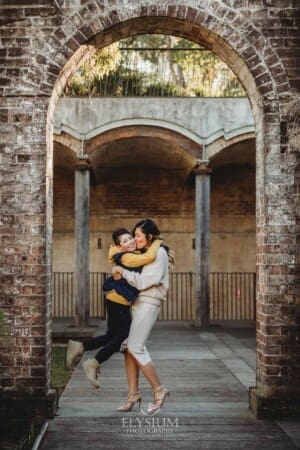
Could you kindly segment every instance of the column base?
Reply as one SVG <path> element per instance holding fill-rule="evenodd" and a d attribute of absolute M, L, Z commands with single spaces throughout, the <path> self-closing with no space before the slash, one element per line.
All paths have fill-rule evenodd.
<path fill-rule="evenodd" d="M 0 392 L 0 434 L 2 438 L 20 438 L 30 433 L 33 425 L 35 431 L 39 431 L 45 420 L 53 418 L 57 408 L 57 396 L 56 391 L 51 390 L 45 395 L 33 395 L 16 392 L 6 391 Z"/>
<path fill-rule="evenodd" d="M 251 387 L 249 390 L 249 407 L 252 413 L 259 419 L 273 419 L 296 418 L 300 418 L 300 399 L 298 396 L 288 397 L 264 397 L 258 393 L 256 387 Z"/>

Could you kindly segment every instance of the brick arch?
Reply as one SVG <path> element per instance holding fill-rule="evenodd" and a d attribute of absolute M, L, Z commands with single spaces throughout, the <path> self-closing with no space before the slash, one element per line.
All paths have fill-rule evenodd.
<path fill-rule="evenodd" d="M 280 123 L 284 118 L 284 103 L 291 94 L 289 83 L 282 63 L 271 46 L 271 40 L 258 29 L 236 8 L 225 6 L 224 2 L 200 0 L 198 8 L 189 6 L 193 1 L 164 3 L 160 6 L 154 1 L 146 6 L 127 7 L 116 0 L 113 9 L 102 8 L 94 1 L 83 7 L 76 10 L 53 34 L 53 54 L 48 57 L 46 44 L 40 59 L 43 76 L 39 91 L 40 94 L 52 95 L 48 112 L 48 137 L 50 137 L 52 115 L 57 101 L 68 79 L 87 56 L 98 48 L 132 35 L 146 33 L 161 33 L 177 35 L 204 45 L 219 55 L 236 74 L 242 83 L 250 100 L 256 124 L 256 130 L 257 256 L 257 314 L 259 326 L 257 332 L 257 378 L 255 390 L 250 391 L 251 405 L 257 414 L 265 414 L 265 411 L 280 409 L 280 401 L 275 398 L 286 394 L 287 404 L 291 406 L 295 392 L 285 376 L 286 368 L 280 359 L 270 360 L 272 341 L 272 332 L 268 322 L 274 313 L 277 330 L 280 324 L 285 324 L 288 333 L 295 333 L 294 322 L 290 324 L 287 317 L 280 317 L 287 309 L 293 322 L 296 314 L 288 304 L 287 295 L 294 296 L 294 272 L 288 280 L 288 259 L 286 255 L 277 255 L 276 245 L 269 245 L 268 236 L 274 233 L 274 242 L 281 237 L 282 228 L 294 225 L 294 207 L 290 199 L 284 214 L 280 214 L 279 203 L 285 201 L 284 189 L 294 189 L 294 182 L 289 176 L 287 162 L 282 158 L 288 146 L 284 141 L 286 135 L 284 122 L 281 130 Z M 284 348 L 284 336 L 280 341 L 285 357 L 292 350 L 288 343 Z M 288 363 L 288 368 L 296 376 L 292 364 Z M 296 233 L 295 228 L 290 228 L 293 238 Z M 272 261 L 279 266 L 272 269 Z M 282 274 L 281 279 L 277 277 L 278 273 Z"/>
<path fill-rule="evenodd" d="M 196 160 L 202 157 L 202 145 L 181 133 L 168 128 L 160 128 L 159 126 L 135 125 L 115 127 L 104 132 L 100 133 L 85 141 L 84 148 L 84 153 L 91 156 L 96 152 L 99 147 L 110 143 L 116 140 L 128 139 L 136 137 L 150 137 L 168 141 L 178 145 L 187 153 L 190 160 L 196 163 Z M 230 139 L 222 137 L 215 140 L 206 146 L 206 156 L 209 160 L 214 158 L 221 152 L 235 144 L 250 140 L 255 140 L 255 132 L 250 132 L 237 135 Z M 81 141 L 75 137 L 67 133 L 53 134 L 53 142 L 58 145 L 69 150 L 75 159 L 81 150 Z"/>
<path fill-rule="evenodd" d="M 96 135 L 85 141 L 84 146 L 84 153 L 89 156 L 92 167 L 100 156 L 99 149 L 117 141 L 122 141 L 137 138 L 149 138 L 175 145 L 177 147 L 181 148 L 183 158 L 182 163 L 188 172 L 195 166 L 197 159 L 201 158 L 202 154 L 202 145 L 189 137 L 172 129 L 159 127 L 160 126 L 138 125 L 131 125 L 116 127 Z M 54 143 L 61 147 L 69 150 L 75 159 L 81 150 L 81 141 L 70 134 L 64 133 L 60 135 L 56 134 L 53 137 Z M 173 157 L 171 153 L 168 157 L 171 161 Z M 112 160 L 115 155 L 111 155 Z M 178 154 L 174 157 L 178 159 Z"/>
<path fill-rule="evenodd" d="M 74 145 L 73 139 L 67 140 L 69 139 L 59 140 L 53 139 L 56 144 L 54 151 L 54 157 L 53 166 L 63 166 L 70 169 L 70 170 L 74 170 L 74 167 L 77 163 L 77 155 L 79 151 Z"/>
<path fill-rule="evenodd" d="M 182 148 L 194 158 L 201 158 L 201 148 L 199 144 L 185 135 L 170 129 L 162 128 L 158 126 L 136 125 L 130 125 L 112 129 L 98 135 L 90 139 L 85 146 L 85 150 L 87 154 L 92 154 L 100 146 L 111 142 L 117 140 L 139 137 L 152 137 L 175 143 Z"/>
<path fill-rule="evenodd" d="M 127 7 L 119 5 L 117 0 L 113 9 L 101 8 L 93 1 L 79 9 L 72 15 L 63 21 L 61 27 L 52 33 L 53 55 L 51 60 L 45 56 L 48 50 L 42 49 L 40 59 L 45 75 L 41 90 L 46 89 L 47 93 L 52 94 L 48 111 L 48 129 L 52 130 L 52 117 L 57 102 L 68 80 L 82 62 L 97 49 L 129 36 L 146 33 L 154 33 L 171 34 L 183 37 L 205 46 L 218 54 L 236 74 L 244 86 L 250 101 L 257 128 L 257 141 L 258 167 L 263 167 L 264 135 L 267 121 L 271 134 L 278 133 L 280 121 L 279 96 L 287 95 L 289 87 L 282 63 L 261 32 L 252 25 L 250 21 L 240 14 L 239 10 L 220 3 L 203 0 L 199 9 L 176 1 L 164 6 L 158 6 L 154 1 L 146 6 L 134 6 Z M 268 120 L 263 113 L 269 111 L 273 115 Z M 48 140 L 48 153 L 53 152 Z"/>
<path fill-rule="evenodd" d="M 70 150 L 74 155 L 78 155 L 80 153 L 81 147 L 81 141 L 77 139 L 69 134 L 64 133 L 62 134 L 54 134 L 53 137 L 53 142 L 60 145 L 61 146 Z"/>
<path fill-rule="evenodd" d="M 223 137 L 220 138 L 216 140 L 210 144 L 206 147 L 206 155 L 208 159 L 211 159 L 218 155 L 221 152 L 227 148 L 235 144 L 251 139 L 255 140 L 255 133 L 247 133 L 239 135 L 227 140 Z"/>
<path fill-rule="evenodd" d="M 47 52 L 45 48 L 41 50 L 38 60 L 42 63 L 45 76 L 40 89 L 51 93 L 54 86 L 53 98 L 57 99 L 61 93 L 68 79 L 82 62 L 98 48 L 105 46 L 126 37 L 143 33 L 154 33 L 171 34 L 183 37 L 204 45 L 219 55 L 236 74 L 244 87 L 255 111 L 259 96 L 274 96 L 274 91 L 277 95 L 287 90 L 288 84 L 284 68 L 279 58 L 270 45 L 266 43 L 263 34 L 250 23 L 237 9 L 215 2 L 211 5 L 208 1 L 202 1 L 202 7 L 197 8 L 175 2 L 159 7 L 154 2 L 147 6 L 137 6 L 130 8 L 115 5 L 114 9 L 101 12 L 95 2 L 90 2 L 89 6 L 84 6 L 63 22 L 60 28 L 55 30 L 51 36 L 53 48 L 57 50 L 53 57 L 46 58 Z"/>

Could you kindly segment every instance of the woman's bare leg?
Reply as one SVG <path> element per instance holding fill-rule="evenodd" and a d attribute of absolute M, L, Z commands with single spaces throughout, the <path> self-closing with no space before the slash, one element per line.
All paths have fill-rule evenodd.
<path fill-rule="evenodd" d="M 150 362 L 144 366 L 139 363 L 130 352 L 131 351 L 126 351 L 126 355 L 129 359 L 131 364 L 138 368 L 136 369 L 141 371 L 152 387 L 154 391 L 158 389 L 161 386 L 159 378 L 155 368 L 152 362 Z M 127 370 L 127 361 L 126 363 L 126 367 L 127 377 L 129 381 L 129 376 Z M 131 375 L 132 381 L 133 379 L 133 369 L 129 369 L 132 371 Z M 129 391 L 132 392 L 136 392 L 134 391 Z M 129 388 L 130 390 L 130 386 L 129 384 Z M 137 377 L 138 379 L 138 374 Z"/>
<path fill-rule="evenodd" d="M 140 365 L 139 367 L 145 377 L 148 381 L 152 387 L 153 391 L 155 391 L 161 387 L 161 384 L 157 373 L 155 367 L 152 362 L 151 362 L 144 366 Z"/>
<path fill-rule="evenodd" d="M 143 366 L 139 364 L 139 367 L 145 377 L 148 381 L 152 387 L 154 394 L 154 400 L 152 404 L 148 409 L 148 413 L 153 413 L 160 410 L 163 407 L 166 397 L 170 395 L 170 391 L 165 387 L 161 385 L 158 375 L 154 366 L 152 362 L 150 362 Z"/>
<path fill-rule="evenodd" d="M 125 402 L 121 407 L 117 408 L 117 411 L 122 412 L 126 412 L 131 411 L 134 405 L 138 402 L 140 409 L 141 399 L 141 395 L 140 397 L 138 382 L 139 384 L 139 368 L 135 360 L 131 354 L 127 351 L 124 356 L 125 356 L 125 366 L 127 378 L 129 392 L 127 398 Z"/>
<path fill-rule="evenodd" d="M 128 383 L 129 393 L 135 393 L 139 391 L 139 367 L 134 357 L 127 351 L 125 354 L 125 366 L 127 378 Z"/>

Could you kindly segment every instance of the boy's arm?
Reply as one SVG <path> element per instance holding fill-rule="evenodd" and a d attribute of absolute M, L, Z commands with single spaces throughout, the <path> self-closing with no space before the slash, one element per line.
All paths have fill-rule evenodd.
<path fill-rule="evenodd" d="M 160 239 L 155 239 L 154 241 L 145 253 L 138 254 L 132 253 L 125 253 L 121 257 L 122 264 L 129 267 L 138 267 L 146 265 L 152 263 L 156 258 L 158 249 L 159 249 L 162 242 L 162 240 Z"/>
<path fill-rule="evenodd" d="M 110 263 L 114 264 L 114 259 L 113 257 L 115 254 L 120 252 L 120 248 L 115 245 L 111 244 L 109 249 L 108 258 Z"/>

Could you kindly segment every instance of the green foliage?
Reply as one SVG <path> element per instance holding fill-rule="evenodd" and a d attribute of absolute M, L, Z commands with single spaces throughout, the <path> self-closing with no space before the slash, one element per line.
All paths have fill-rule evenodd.
<path fill-rule="evenodd" d="M 211 52 L 190 41 L 172 36 L 158 35 L 141 35 L 125 39 L 98 51 L 88 60 L 82 66 L 70 81 L 65 91 L 65 95 L 70 96 L 170 96 L 201 96 L 210 97 L 233 96 L 244 96 L 245 92 L 234 74 L 218 56 Z"/>
<path fill-rule="evenodd" d="M 37 417 L 31 424 L 29 428 L 27 433 L 20 438 L 15 437 L 8 440 L 0 440 L 0 450 L 32 450 L 33 446 L 42 426 L 40 419 Z M 18 433 L 15 434 L 18 435 Z"/>
<path fill-rule="evenodd" d="M 51 369 L 51 387 L 56 390 L 59 397 L 64 389 L 70 377 L 71 372 L 65 368 L 66 347 L 52 346 Z"/>
<path fill-rule="evenodd" d="M 185 96 L 185 90 L 180 87 L 173 84 L 169 82 L 158 81 L 152 83 L 148 85 L 144 91 L 144 96 L 159 96 L 163 97 L 176 96 Z"/>
<path fill-rule="evenodd" d="M 96 85 L 96 89 L 97 95 L 101 96 L 107 95 L 107 93 L 112 96 L 123 96 L 136 95 L 138 96 L 143 95 L 143 75 L 137 71 L 127 69 L 126 71 L 119 66 L 116 70 L 109 73 L 105 75 L 102 79 L 97 81 Z"/>
<path fill-rule="evenodd" d="M 35 421 L 37 422 L 33 422 L 30 426 L 30 429 L 27 435 L 23 436 L 17 444 L 15 448 L 17 450 L 31 450 L 38 435 L 41 428 L 41 424 L 39 421 Z"/>
<path fill-rule="evenodd" d="M 81 66 L 67 85 L 65 91 L 65 95 L 70 96 L 78 95 L 81 96 L 92 96 L 96 94 L 97 88 L 97 82 L 102 79 L 110 73 L 114 71 L 120 62 L 121 56 L 117 43 L 111 45 L 99 50 Z"/>

